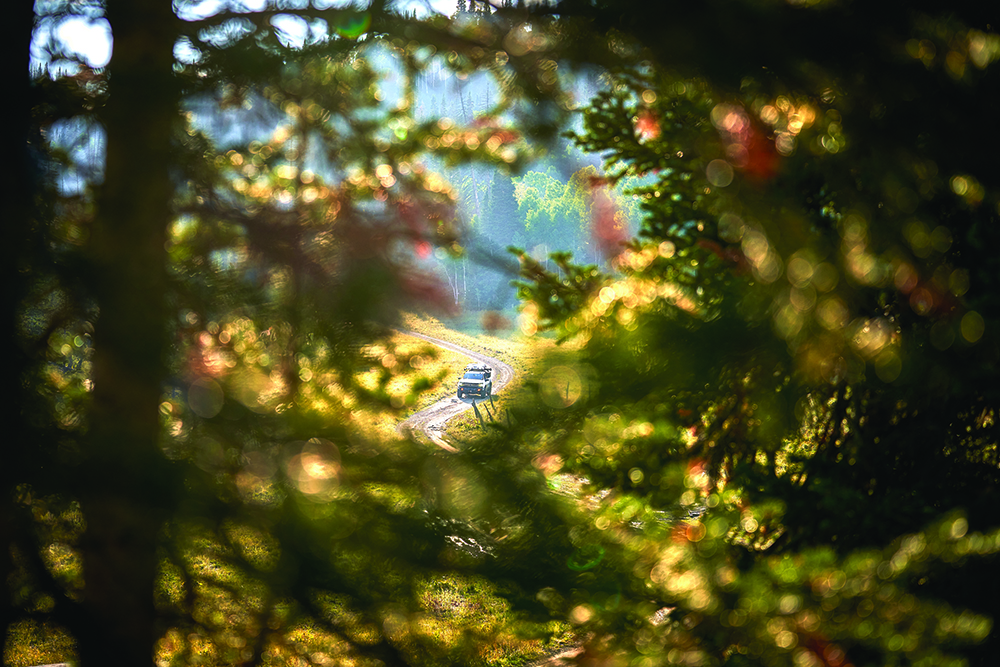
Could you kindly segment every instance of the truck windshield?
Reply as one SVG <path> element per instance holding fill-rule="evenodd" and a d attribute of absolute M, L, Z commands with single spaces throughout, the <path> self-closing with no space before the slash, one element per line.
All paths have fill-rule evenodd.
<path fill-rule="evenodd" d="M 466 372 L 463 379 L 483 380 L 485 375 L 481 372 Z"/>

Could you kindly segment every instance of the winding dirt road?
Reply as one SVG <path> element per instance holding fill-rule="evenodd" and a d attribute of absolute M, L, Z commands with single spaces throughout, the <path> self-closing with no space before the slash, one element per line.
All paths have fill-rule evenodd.
<path fill-rule="evenodd" d="M 422 433 L 439 446 L 449 451 L 457 450 L 442 437 L 446 422 L 462 412 L 471 409 L 471 405 L 453 396 L 442 400 L 412 415 L 399 425 L 398 430 L 403 433 Z M 503 389 L 514 377 L 514 369 L 509 365 L 494 358 L 468 349 L 447 341 L 410 331 L 402 331 L 401 333 L 421 339 L 440 347 L 463 354 L 473 361 L 489 365 L 493 370 L 493 391 L 494 395 Z M 488 405 L 488 401 L 479 405 Z"/>
<path fill-rule="evenodd" d="M 446 422 L 464 411 L 470 409 L 471 405 L 454 396 L 442 400 L 412 415 L 398 426 L 398 430 L 402 433 L 421 432 L 441 448 L 453 452 L 458 451 L 442 437 Z M 503 389 L 514 377 L 514 371 L 511 366 L 492 357 L 469 350 L 453 343 L 410 331 L 401 331 L 401 333 L 419 338 L 440 347 L 460 353 L 479 363 L 485 363 L 493 368 L 493 390 L 494 394 Z M 584 651 L 580 645 L 572 645 L 529 663 L 529 667 L 561 667 L 572 664 L 574 659 Z"/>

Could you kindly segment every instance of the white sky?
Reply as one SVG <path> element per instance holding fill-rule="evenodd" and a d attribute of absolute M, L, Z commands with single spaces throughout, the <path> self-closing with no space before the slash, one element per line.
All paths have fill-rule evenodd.
<path fill-rule="evenodd" d="M 55 42 L 62 44 L 69 53 L 79 57 L 93 67 L 103 67 L 109 62 L 111 51 L 111 28 L 104 18 L 74 17 L 57 22 L 43 20 L 35 31 L 31 46 L 33 67 L 49 60 L 45 45 Z M 396 6 L 403 11 L 417 10 L 418 15 L 425 15 L 431 11 L 449 15 L 455 11 L 456 0 L 398 0 Z M 308 25 L 303 21 L 290 16 L 275 18 L 274 26 L 285 33 L 286 43 L 293 46 L 301 46 L 308 32 Z M 233 4 L 224 0 L 202 0 L 195 5 L 186 7 L 181 17 L 190 20 L 212 15 Z M 239 0 L 247 11 L 258 11 L 266 6 L 268 0 Z M 320 8 L 351 4 L 351 0 L 315 0 L 312 4 Z"/>

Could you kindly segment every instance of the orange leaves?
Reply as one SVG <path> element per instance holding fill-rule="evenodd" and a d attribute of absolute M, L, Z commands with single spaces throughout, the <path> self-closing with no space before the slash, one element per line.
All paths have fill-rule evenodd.
<path fill-rule="evenodd" d="M 509 127 L 502 127 L 494 117 L 482 117 L 474 120 L 473 127 L 477 145 L 484 145 L 490 153 L 494 153 L 505 147 L 508 147 L 521 139 L 521 135 L 515 130 Z"/>
<path fill-rule="evenodd" d="M 642 109 L 635 118 L 635 131 L 637 136 L 641 142 L 657 139 L 661 133 L 661 129 L 659 120 L 656 114 L 648 109 Z"/>

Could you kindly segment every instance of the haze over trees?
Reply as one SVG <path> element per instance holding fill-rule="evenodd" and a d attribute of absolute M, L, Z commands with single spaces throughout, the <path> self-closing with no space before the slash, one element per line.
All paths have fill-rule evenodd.
<path fill-rule="evenodd" d="M 990 665 L 997 652 L 1000 455 L 997 451 L 1000 199 L 997 179 L 1000 36 L 980 3 L 880 2 L 470 2 L 452 17 L 407 13 L 384 1 L 347 6 L 303 2 L 211 7 L 179 0 L 28 2 L 14 12 L 21 50 L 11 124 L 15 153 L 3 209 L 7 363 L 0 530 L 6 663 L 72 659 L 82 664 L 515 665 L 573 645 L 580 665 Z M 561 341 L 510 403 L 510 417 L 455 453 L 433 450 L 385 430 L 422 392 L 450 379 L 421 372 L 433 352 L 393 346 L 392 330 L 404 310 L 508 306 L 509 266 L 517 267 L 521 332 Z M 94 69 L 63 49 L 55 27 L 65 20 L 111 26 L 115 50 L 106 68 Z M 36 55 L 49 48 L 44 70 L 28 68 L 31 36 Z"/>

